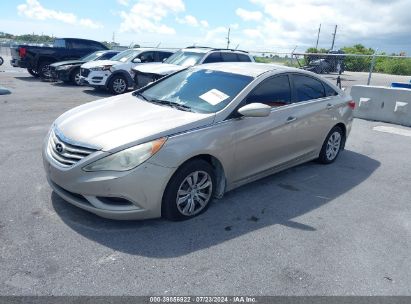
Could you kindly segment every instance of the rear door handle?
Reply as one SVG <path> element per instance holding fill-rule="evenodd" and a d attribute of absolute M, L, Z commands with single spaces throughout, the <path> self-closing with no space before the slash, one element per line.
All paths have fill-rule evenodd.
<path fill-rule="evenodd" d="M 293 122 L 297 120 L 297 117 L 296 117 L 291 116 L 287 118 L 286 122 L 287 124 Z"/>
<path fill-rule="evenodd" d="M 328 103 L 326 107 L 327 110 L 329 110 L 335 107 L 330 103 Z"/>

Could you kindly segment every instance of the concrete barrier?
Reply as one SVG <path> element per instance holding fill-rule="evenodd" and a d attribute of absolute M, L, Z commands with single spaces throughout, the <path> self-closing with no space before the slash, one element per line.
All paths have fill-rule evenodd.
<path fill-rule="evenodd" d="M 393 123 L 411 127 L 411 90 L 408 89 L 358 85 L 354 85 L 351 90 L 351 95 L 356 103 L 356 108 L 353 115 L 358 118 Z"/>

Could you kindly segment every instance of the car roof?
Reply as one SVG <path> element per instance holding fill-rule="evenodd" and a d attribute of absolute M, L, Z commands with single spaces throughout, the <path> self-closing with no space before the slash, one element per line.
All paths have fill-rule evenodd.
<path fill-rule="evenodd" d="M 128 49 L 124 50 L 124 51 L 128 50 L 143 51 L 158 51 L 174 53 L 176 51 L 174 50 L 158 48 L 132 48 Z"/>
<path fill-rule="evenodd" d="M 287 72 L 296 71 L 305 73 L 305 71 L 295 68 L 280 65 L 260 63 L 244 62 L 226 62 L 222 63 L 214 63 L 199 65 L 194 68 L 201 69 L 205 69 L 218 71 L 237 74 L 254 77 L 257 77 L 267 72 L 273 71 L 282 72 Z"/>
<path fill-rule="evenodd" d="M 189 52 L 204 53 L 204 54 L 207 53 L 215 51 L 221 51 L 237 53 L 241 53 L 248 54 L 248 52 L 242 50 L 230 49 L 225 49 L 208 47 L 204 47 L 198 46 L 200 47 L 191 46 L 181 49 L 181 50 Z"/>

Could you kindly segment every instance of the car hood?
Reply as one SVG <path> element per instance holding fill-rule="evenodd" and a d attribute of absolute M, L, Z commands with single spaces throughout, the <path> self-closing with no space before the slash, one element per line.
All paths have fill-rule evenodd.
<path fill-rule="evenodd" d="M 134 71 L 137 71 L 143 73 L 147 73 L 159 75 L 163 75 L 164 76 L 185 69 L 185 67 L 183 66 L 171 64 L 161 63 L 146 63 L 148 64 L 143 64 L 133 68 Z"/>
<path fill-rule="evenodd" d="M 183 111 L 169 107 L 150 103 L 138 98 L 130 93 L 96 101 L 77 107 L 63 114 L 56 120 L 54 125 L 66 138 L 88 146 L 94 146 L 103 150 L 114 152 L 123 148 L 156 139 L 165 136 L 212 124 L 214 120 L 215 114 L 204 114 L 188 112 Z"/>
<path fill-rule="evenodd" d="M 68 65 L 80 65 L 86 62 L 87 61 L 76 60 L 72 60 L 70 61 L 64 61 L 58 62 L 51 64 L 51 66 L 56 67 Z"/>
<path fill-rule="evenodd" d="M 86 63 L 82 65 L 82 68 L 89 68 L 103 66 L 110 65 L 114 65 L 119 64 L 119 61 L 107 60 L 98 60 L 94 61 L 91 61 Z"/>

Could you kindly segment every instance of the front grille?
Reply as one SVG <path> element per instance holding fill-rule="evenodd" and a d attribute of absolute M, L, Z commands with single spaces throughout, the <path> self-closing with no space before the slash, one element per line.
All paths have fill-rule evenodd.
<path fill-rule="evenodd" d="M 93 153 L 98 150 L 85 147 L 81 146 L 70 143 L 58 136 L 53 130 L 50 135 L 48 148 L 50 156 L 60 165 L 64 167 L 69 167 L 75 165 L 79 161 Z"/>
<path fill-rule="evenodd" d="M 82 75 L 80 76 L 87 77 L 88 77 L 88 76 L 90 72 L 90 70 L 88 69 L 81 68 L 80 74 Z"/>

